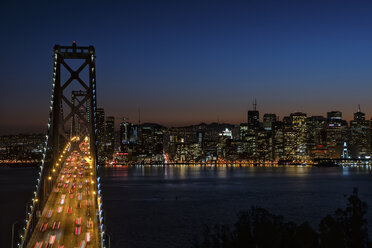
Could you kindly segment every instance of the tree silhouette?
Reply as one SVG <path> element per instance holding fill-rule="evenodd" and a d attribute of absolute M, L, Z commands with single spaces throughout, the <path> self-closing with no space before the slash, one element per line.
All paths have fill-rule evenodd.
<path fill-rule="evenodd" d="M 272 214 L 265 209 L 260 207 L 252 207 L 249 211 L 239 212 L 237 221 L 234 225 L 232 231 L 228 225 L 214 225 L 213 232 L 209 226 L 204 226 L 201 237 L 196 237 L 194 241 L 193 247 L 198 248 L 335 248 L 363 248 L 368 247 L 368 235 L 367 222 L 365 218 L 367 210 L 367 204 L 359 199 L 358 194 L 358 190 L 355 188 L 353 194 L 349 196 L 347 205 L 345 209 L 337 209 L 333 215 L 328 215 L 322 219 L 319 225 L 319 232 L 315 231 L 307 221 L 298 226 L 295 222 L 285 222 L 282 216 Z"/>
<path fill-rule="evenodd" d="M 347 205 L 345 210 L 341 209 L 336 209 L 334 216 L 329 215 L 323 218 L 319 226 L 320 238 L 322 245 L 321 247 L 327 248 L 330 247 L 343 247 L 362 248 L 367 247 L 368 241 L 368 234 L 367 221 L 364 216 L 367 212 L 367 204 L 359 199 L 358 195 L 358 191 L 355 187 L 353 194 L 349 196 Z"/>

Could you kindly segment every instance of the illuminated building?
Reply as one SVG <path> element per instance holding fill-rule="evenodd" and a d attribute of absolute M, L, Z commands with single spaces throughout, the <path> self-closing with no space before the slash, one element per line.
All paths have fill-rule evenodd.
<path fill-rule="evenodd" d="M 197 132 L 197 137 L 199 146 L 202 148 L 203 148 L 204 138 L 204 130 L 203 132 L 202 128 L 199 128 Z"/>
<path fill-rule="evenodd" d="M 349 145 L 350 143 L 351 156 L 354 158 L 363 158 L 370 157 L 371 153 L 371 123 L 369 120 L 365 120 L 365 114 L 361 111 L 359 106 L 358 111 L 354 115 L 354 120 L 350 121 L 350 140 Z"/>
<path fill-rule="evenodd" d="M 45 141 L 45 134 L 20 134 L 16 135 L 6 135 L 0 136 L 0 163 L 7 163 L 4 161 L 11 161 L 10 165 L 17 162 L 34 163 L 38 163 L 42 158 Z"/>
<path fill-rule="evenodd" d="M 218 135 L 222 136 L 226 136 L 231 139 L 233 138 L 232 133 L 232 131 L 227 128 L 226 129 L 222 131 L 223 132 Z"/>
<path fill-rule="evenodd" d="M 344 141 L 342 153 L 341 157 L 344 159 L 348 159 L 350 158 L 349 153 L 347 146 L 347 143 L 345 142 Z"/>
<path fill-rule="evenodd" d="M 256 155 L 255 159 L 258 160 L 269 161 L 273 160 L 273 149 L 272 151 L 273 145 L 273 140 L 270 132 L 267 131 L 262 128 L 257 131 L 256 138 Z"/>
<path fill-rule="evenodd" d="M 327 112 L 327 119 L 330 120 L 334 121 L 335 120 L 342 120 L 342 112 L 338 111 L 329 111 L 331 112 Z"/>
<path fill-rule="evenodd" d="M 315 158 L 327 158 L 328 156 L 328 151 L 326 145 L 326 133 L 325 129 L 327 120 L 322 116 L 312 116 L 307 118 L 306 122 L 307 128 L 307 144 L 309 152 L 310 158 L 314 159 Z"/>
<path fill-rule="evenodd" d="M 296 137 L 295 144 L 295 151 L 294 158 L 298 160 L 303 160 L 308 158 L 307 143 L 307 136 L 306 121 L 307 117 L 305 113 L 297 112 L 296 113 L 292 113 L 290 116 L 292 121 L 292 127 Z"/>
<path fill-rule="evenodd" d="M 104 156 L 105 138 L 105 113 L 103 108 L 97 108 L 96 112 L 96 116 L 97 134 L 97 144 L 98 156 L 98 160 L 99 162 L 103 162 L 105 160 Z"/>
<path fill-rule="evenodd" d="M 242 140 L 244 139 L 248 131 L 248 127 L 247 123 L 243 123 L 241 124 L 240 125 L 240 135 L 239 139 Z"/>
<path fill-rule="evenodd" d="M 257 109 L 257 104 L 256 99 L 253 103 L 253 110 L 249 110 L 248 113 L 248 123 L 247 121 L 248 126 L 248 130 L 252 130 L 256 129 L 260 127 L 259 116 L 259 111 Z"/>
<path fill-rule="evenodd" d="M 284 150 L 283 159 L 289 160 L 293 160 L 295 159 L 296 141 L 296 134 L 292 126 L 292 121 L 291 117 L 287 116 L 286 115 L 283 119 L 284 133 L 283 132 L 284 140 Z"/>
<path fill-rule="evenodd" d="M 121 152 L 127 154 L 127 161 L 131 161 L 136 160 L 137 152 L 139 147 L 138 144 L 137 126 L 136 126 L 129 122 L 124 118 L 122 123 L 120 123 L 120 134 L 119 132 L 120 140 L 120 147 L 119 147 Z"/>
<path fill-rule="evenodd" d="M 129 144 L 130 140 L 130 136 L 132 135 L 132 123 L 130 123 L 124 118 L 123 117 L 123 122 L 120 123 L 120 146 Z"/>
<path fill-rule="evenodd" d="M 272 130 L 272 126 L 273 124 L 277 119 L 276 114 L 274 114 L 266 113 L 265 115 L 264 113 L 263 120 L 263 128 L 268 131 L 271 131 Z"/>
<path fill-rule="evenodd" d="M 277 121 L 272 124 L 272 129 L 273 145 L 272 143 L 273 149 L 273 159 L 277 161 L 284 158 L 284 126 L 283 122 Z"/>
<path fill-rule="evenodd" d="M 326 136 L 326 142 L 329 155 L 328 157 L 331 158 L 340 158 L 341 156 L 344 142 L 347 141 L 348 137 L 348 126 L 346 121 L 342 119 L 342 113 L 339 111 L 332 111 L 327 113 Z"/>
<path fill-rule="evenodd" d="M 260 125 L 259 120 L 259 111 L 255 110 L 249 110 L 248 113 L 248 129 L 255 129 L 259 128 Z"/>
<path fill-rule="evenodd" d="M 150 161 L 155 161 L 160 162 L 163 158 L 164 143 L 163 140 L 164 134 L 163 130 L 166 129 L 162 126 L 157 124 L 149 123 L 145 123 L 140 126 L 141 132 L 140 136 L 139 149 L 139 156 Z"/>
<path fill-rule="evenodd" d="M 111 159 L 113 155 L 115 147 L 115 118 L 112 116 L 108 116 L 107 118 L 106 116 L 105 127 L 105 154 L 106 158 Z"/>

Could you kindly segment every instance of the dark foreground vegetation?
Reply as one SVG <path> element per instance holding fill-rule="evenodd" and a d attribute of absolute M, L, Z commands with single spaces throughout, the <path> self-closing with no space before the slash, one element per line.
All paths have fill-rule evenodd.
<path fill-rule="evenodd" d="M 232 228 L 225 225 L 215 225 L 213 229 L 205 225 L 202 235 L 195 239 L 193 247 L 196 248 L 301 248 L 359 248 L 372 247 L 372 244 L 368 242 L 368 234 L 367 221 L 365 217 L 367 210 L 367 204 L 359 199 L 358 194 L 358 190 L 354 189 L 354 193 L 350 195 L 345 209 L 337 209 L 333 215 L 328 215 L 322 219 L 319 225 L 318 231 L 314 230 L 307 221 L 299 225 L 293 222 L 285 222 L 282 216 L 274 215 L 262 208 L 258 207 L 253 207 L 248 211 L 239 213 L 239 218 Z"/>

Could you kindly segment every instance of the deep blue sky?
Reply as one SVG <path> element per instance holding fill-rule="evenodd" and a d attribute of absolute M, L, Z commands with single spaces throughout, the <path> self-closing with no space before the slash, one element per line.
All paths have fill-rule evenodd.
<path fill-rule="evenodd" d="M 260 113 L 274 112 L 281 117 L 295 111 L 306 112 L 310 115 L 325 115 L 328 110 L 342 110 L 345 119 L 351 119 L 359 103 L 369 119 L 372 115 L 372 1 L 264 1 L 102 1 L 98 3 L 91 1 L 2 1 L 0 3 L 0 133 L 28 131 L 43 131 L 46 127 L 52 79 L 52 56 L 54 44 L 70 45 L 74 39 L 80 45 L 95 45 L 97 58 L 97 83 L 98 105 L 105 108 L 107 114 L 119 117 L 125 116 L 136 123 L 138 119 L 138 108 L 141 107 L 141 122 L 156 122 L 166 125 L 178 125 L 216 121 L 238 123 L 246 121 L 246 112 L 251 106 L 253 99 L 257 99 Z"/>

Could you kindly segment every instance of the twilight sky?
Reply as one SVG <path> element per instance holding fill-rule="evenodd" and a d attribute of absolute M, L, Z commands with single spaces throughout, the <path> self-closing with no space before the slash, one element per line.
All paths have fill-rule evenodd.
<path fill-rule="evenodd" d="M 2 0 L 0 6 L 0 134 L 46 130 L 52 79 L 52 57 L 54 44 L 71 45 L 74 39 L 81 46 L 94 45 L 96 49 L 97 83 L 98 106 L 104 108 L 107 114 L 117 117 L 118 122 L 124 115 L 136 124 L 138 120 L 138 108 L 141 108 L 141 122 L 155 122 L 169 126 L 215 121 L 237 123 L 246 121 L 246 111 L 252 107 L 252 101 L 256 97 L 261 115 L 273 112 L 282 117 L 296 111 L 306 112 L 310 115 L 326 115 L 326 111 L 341 110 L 345 119 L 350 120 L 359 103 L 369 119 L 372 115 L 372 1 L 281 1 L 275 0 L 221 1 L 99 1 L 29 1 Z"/>

